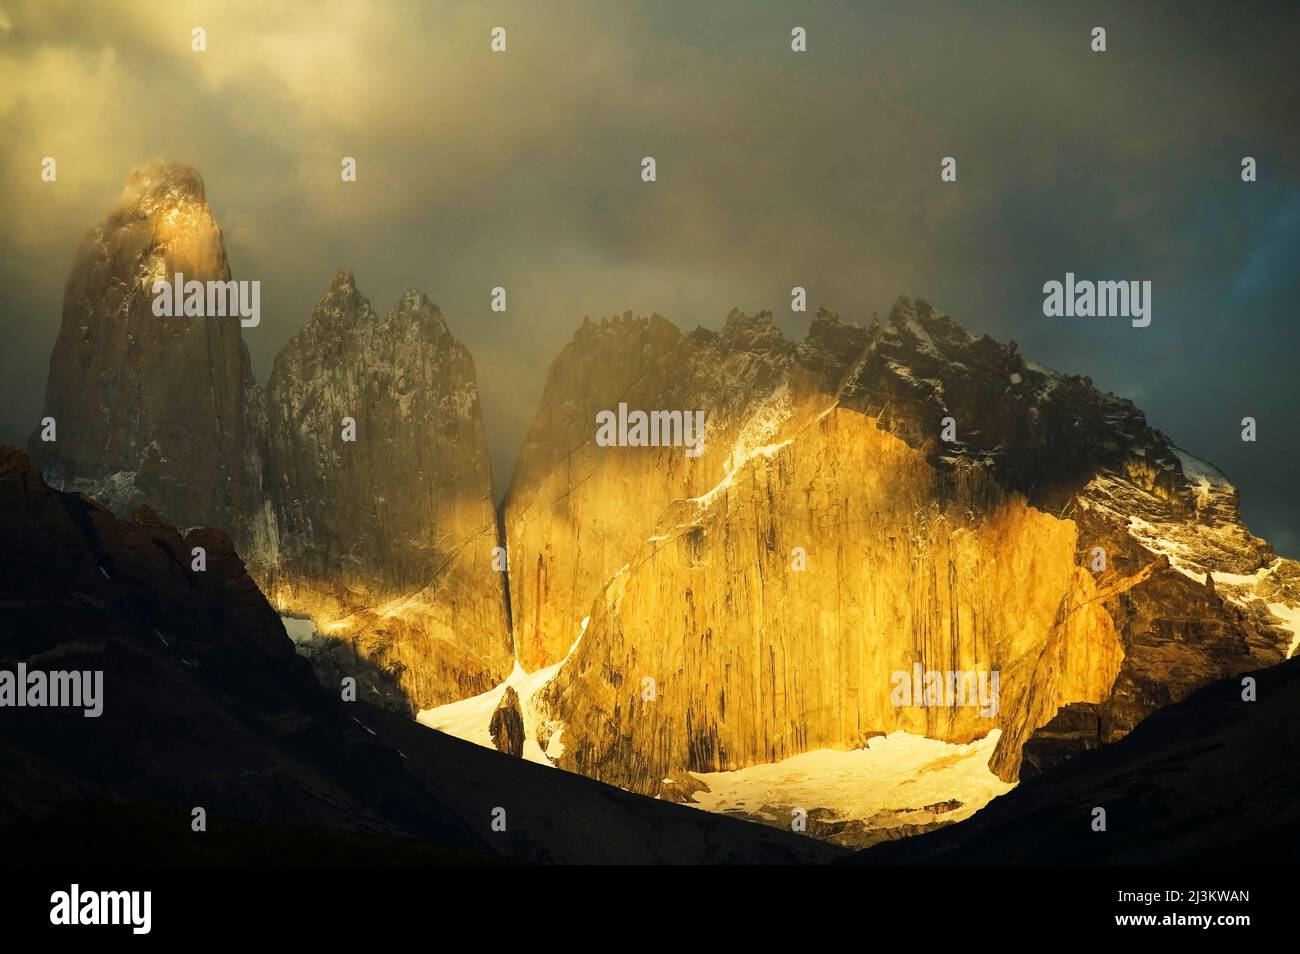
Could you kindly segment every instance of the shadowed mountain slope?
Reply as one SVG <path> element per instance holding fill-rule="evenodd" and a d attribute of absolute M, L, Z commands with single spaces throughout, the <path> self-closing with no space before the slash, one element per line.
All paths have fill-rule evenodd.
<path fill-rule="evenodd" d="M 0 670 L 103 671 L 102 715 L 87 719 L 80 708 L 6 707 L 0 720 L 0 823 L 20 824 L 85 804 L 101 818 L 119 813 L 145 828 L 177 824 L 182 832 L 156 830 L 151 838 L 173 845 L 181 834 L 194 838 L 247 837 L 239 821 L 269 822 L 268 839 L 288 825 L 419 840 L 448 850 L 398 852 L 404 858 L 461 860 L 488 853 L 536 861 L 679 862 L 826 861 L 840 852 L 807 838 L 655 801 L 474 746 L 363 703 L 345 703 L 318 684 L 222 531 L 194 529 L 183 537 L 143 507 L 127 522 L 78 495 L 51 490 L 22 451 L 0 445 Z M 321 836 L 320 852 L 355 858 L 369 851 L 354 839 Z M 230 824 L 191 834 L 190 811 L 196 806 Z M 312 854 L 310 835 L 286 835 L 286 854 L 302 861 Z M 507 831 L 491 829 L 493 808 L 506 808 Z M 206 552 L 206 570 L 193 570 L 193 548 Z"/>

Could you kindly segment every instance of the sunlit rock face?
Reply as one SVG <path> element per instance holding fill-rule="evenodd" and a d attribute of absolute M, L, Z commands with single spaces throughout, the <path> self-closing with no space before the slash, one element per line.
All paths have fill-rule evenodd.
<path fill-rule="evenodd" d="M 725 771 L 817 749 L 862 747 L 871 735 L 899 730 L 953 742 L 971 742 L 999 726 L 1020 728 L 1031 707 L 1000 704 L 1029 694 L 1031 681 L 1047 672 L 1055 682 L 1041 693 L 1099 702 L 1117 673 L 1124 652 L 1110 619 L 1098 605 L 1093 576 L 1075 564 L 1076 527 L 1028 506 L 1022 496 L 1005 494 L 980 468 L 964 465 L 939 473 L 916 451 L 864 415 L 835 406 L 775 452 L 756 455 L 705 501 L 682 501 L 599 598 L 587 636 L 554 685 L 554 702 L 567 729 L 564 765 L 642 790 L 679 770 Z M 982 716 L 980 707 L 901 707 L 894 704 L 894 672 L 911 673 L 917 663 L 926 671 L 1000 671 L 998 713 Z M 806 568 L 794 570 L 796 547 L 806 552 Z M 656 681 L 653 702 L 642 692 L 647 677 Z"/>
<path fill-rule="evenodd" d="M 586 322 L 552 365 L 539 410 L 520 455 L 503 508 L 511 563 L 510 580 L 515 639 L 522 665 L 531 670 L 560 661 L 572 646 L 572 635 L 599 591 L 652 533 L 669 501 L 705 494 L 753 449 L 781 440 L 784 431 L 825 404 L 818 371 L 804 367 L 766 313 L 751 317 L 733 310 L 721 333 L 700 329 L 685 335 L 660 316 Z M 616 410 L 621 402 L 634 411 L 707 411 L 705 441 L 700 456 L 689 456 L 683 446 L 602 448 L 594 443 L 596 413 Z"/>
<path fill-rule="evenodd" d="M 565 740 L 560 765 L 640 791 L 671 796 L 663 781 L 680 773 L 734 770 L 816 749 L 859 747 L 873 734 L 897 730 L 963 743 L 1002 730 L 990 766 L 1004 780 L 1017 778 L 1026 744 L 1068 703 L 1094 712 L 1092 737 L 1076 732 L 1051 757 L 1119 737 L 1150 712 L 1214 678 L 1278 662 L 1293 640 L 1296 568 L 1242 529 L 1228 493 L 1205 487 L 1194 462 L 1153 429 L 1131 403 L 1026 361 L 1011 347 L 975 337 L 924 303 L 901 300 L 886 323 L 861 330 L 823 312 L 798 345 L 785 341 L 768 320 L 733 314 L 721 333 L 646 336 L 662 319 L 587 324 L 556 363 L 507 505 L 517 635 L 539 662 L 555 660 L 574 619 L 592 616 L 588 632 L 542 697 Z M 691 460 L 677 448 L 598 447 L 593 440 L 595 410 L 620 400 L 636 408 L 704 408 L 708 419 L 707 452 Z M 997 713 L 974 706 L 899 706 L 894 673 L 921 670 L 1000 673 Z M 1268 588 L 1214 593 L 1171 565 L 1157 538 L 1233 573 L 1262 575 Z M 945 417 L 953 417 L 953 440 L 941 439 Z M 1159 527 L 1145 540 L 1137 527 Z"/>
<path fill-rule="evenodd" d="M 600 479 L 593 488 L 586 481 L 597 472 L 600 457 L 591 443 L 598 411 L 616 407 L 629 388 L 648 373 L 659 377 L 650 388 L 654 393 L 671 387 L 663 361 L 684 348 L 681 331 L 660 316 L 640 320 L 629 315 L 599 324 L 586 322 L 551 366 L 540 407 L 518 459 L 503 506 L 510 559 L 509 579 L 514 641 L 521 665 L 533 671 L 564 658 L 583 613 L 572 614 L 590 601 L 621 562 L 621 557 L 646 537 L 657 515 L 652 508 L 628 507 L 625 495 L 610 495 Z M 628 469 L 639 482 L 657 481 L 660 497 L 683 491 L 689 471 L 664 459 L 656 467 L 649 454 L 641 454 L 642 466 Z"/>
<path fill-rule="evenodd" d="M 171 525 L 222 527 L 278 610 L 311 619 L 312 662 L 327 686 L 354 676 L 361 696 L 410 713 L 477 697 L 513 678 L 537 680 L 521 702 L 525 753 L 644 792 L 685 798 L 700 785 L 687 774 L 738 770 L 822 748 L 850 749 L 894 730 L 964 745 L 1000 729 L 989 766 L 1007 782 L 1127 733 L 1148 714 L 1212 680 L 1274 663 L 1300 645 L 1300 570 L 1240 524 L 1236 492 L 1224 476 L 1151 429 L 1133 404 L 1022 358 L 1016 347 L 973 336 L 923 302 L 900 300 L 886 322 L 862 329 L 821 311 L 802 342 L 787 341 L 767 314 L 730 313 L 722 330 L 683 332 L 661 316 L 586 322 L 555 362 L 502 509 L 509 553 L 508 606 L 473 361 L 423 294 L 411 291 L 382 320 L 344 272 L 279 358 L 264 393 L 253 382 L 237 318 L 155 317 L 151 283 L 177 272 L 201 281 L 232 277 L 196 172 L 153 162 L 134 176 L 116 210 L 82 242 L 69 282 L 45 400 L 59 439 L 30 445 L 48 478 L 128 514 L 145 501 Z M 598 445 L 597 414 L 629 410 L 705 414 L 704 447 Z M 897 674 L 998 672 L 997 705 L 900 705 Z"/>
<path fill-rule="evenodd" d="M 257 515 L 263 467 L 258 451 L 264 415 L 237 318 L 159 317 L 153 313 L 153 283 L 181 272 L 187 279 L 227 281 L 231 276 L 220 229 L 211 215 L 199 173 L 184 165 L 150 161 L 134 174 L 109 216 L 86 234 L 77 250 L 65 289 L 62 322 L 51 359 L 43 415 L 55 418 L 57 441 L 41 441 L 39 429 L 29 443 L 30 452 L 52 485 L 94 497 L 124 519 L 145 501 L 171 523 L 224 527 L 241 546 L 267 531 Z"/>
<path fill-rule="evenodd" d="M 305 326 L 279 354 L 267 386 L 269 434 L 268 486 L 278 529 L 278 548 L 258 565 L 273 602 L 284 611 L 310 615 L 321 634 L 339 641 L 339 652 L 355 662 L 361 688 L 416 711 L 479 693 L 504 680 L 514 664 L 506 623 L 504 575 L 493 568 L 493 550 L 499 545 L 487 449 L 472 357 L 448 330 L 438 309 L 422 293 L 411 291 L 380 321 L 347 272 L 339 274 Z"/>

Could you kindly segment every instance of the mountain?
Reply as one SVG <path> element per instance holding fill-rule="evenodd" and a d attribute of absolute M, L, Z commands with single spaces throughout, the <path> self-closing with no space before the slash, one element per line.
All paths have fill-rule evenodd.
<path fill-rule="evenodd" d="M 468 351 L 449 332 L 439 310 L 421 292 L 409 290 L 381 322 L 349 274 L 340 272 L 305 326 L 278 354 L 266 390 L 270 448 L 267 485 L 278 533 L 275 552 L 253 556 L 271 599 L 282 611 L 310 617 L 332 644 L 335 677 L 356 672 L 362 662 L 389 676 L 372 685 L 379 698 L 411 711 L 474 695 L 502 681 L 514 665 L 507 625 L 504 577 L 492 565 L 498 541 L 490 468 L 473 363 Z M 347 420 L 354 422 L 355 440 L 343 439 Z"/>
<path fill-rule="evenodd" d="M 825 862 L 843 852 L 808 838 L 648 799 L 454 739 L 319 685 L 222 530 L 175 531 L 144 506 L 127 522 L 81 496 L 51 489 L 23 452 L 0 444 L 0 671 L 102 672 L 101 714 L 86 719 L 81 708 L 5 708 L 0 724 L 0 827 L 13 862 L 166 860 L 247 861 L 468 861 L 502 857 L 528 861 L 592 863 Z M 194 571 L 189 553 L 196 544 L 208 549 L 207 569 Z M 192 830 L 192 809 L 208 813 L 208 831 Z M 505 810 L 506 830 L 491 827 L 496 808 Z"/>
<path fill-rule="evenodd" d="M 237 318 L 154 315 L 152 284 L 181 272 L 187 280 L 229 282 L 231 276 L 222 234 L 208 207 L 202 178 L 190 167 L 151 160 L 131 177 L 110 215 L 86 234 L 77 250 L 64 293 L 62 321 L 50 361 L 43 416 L 54 418 L 56 441 L 43 441 L 39 429 L 29 443 L 30 453 L 53 482 L 81 491 L 126 515 L 144 501 L 181 524 L 224 527 L 244 546 L 265 535 L 260 441 L 264 428 L 262 405 Z"/>
<path fill-rule="evenodd" d="M 505 505 L 517 642 L 524 660 L 555 662 L 579 619 L 591 624 L 542 696 L 539 745 L 559 735 L 560 766 L 646 793 L 689 799 L 693 774 L 736 770 L 821 749 L 855 749 L 882 733 L 905 732 L 964 745 L 998 731 L 990 766 L 1003 780 L 1017 779 L 1027 749 L 1036 771 L 1075 752 L 1121 737 L 1142 719 L 1208 681 L 1281 661 L 1297 642 L 1298 568 L 1243 528 L 1228 481 L 1154 430 L 1132 403 L 1024 359 L 1016 347 L 973 336 L 925 302 L 900 299 L 885 322 L 860 329 L 823 310 L 802 342 L 787 342 L 766 315 L 731 314 L 721 332 L 678 334 L 660 317 L 587 323 L 556 361 Z M 693 458 L 678 447 L 599 446 L 594 414 L 621 404 L 644 411 L 702 409 L 708 424 L 705 451 Z M 894 673 L 1000 673 L 997 713 L 973 705 L 899 706 Z"/>
<path fill-rule="evenodd" d="M 223 528 L 279 611 L 310 620 L 311 636 L 300 641 L 328 686 L 352 676 L 363 697 L 408 713 L 477 693 L 502 681 L 513 667 L 504 578 L 493 557 L 500 543 L 473 360 L 423 293 L 411 291 L 380 321 L 348 273 L 340 272 L 302 330 L 279 352 L 265 390 L 252 377 L 238 317 L 155 316 L 153 281 L 182 273 L 187 281 L 231 281 L 222 234 L 211 213 L 199 173 L 185 165 L 151 161 L 133 176 L 113 212 L 81 243 L 65 293 L 63 322 L 51 359 L 45 413 L 56 420 L 55 441 L 33 433 L 28 449 L 54 486 L 84 493 L 125 518 L 146 502 L 170 523 Z"/>
<path fill-rule="evenodd" d="M 84 492 L 126 519 L 146 502 L 165 524 L 220 527 L 329 690 L 354 677 L 362 700 L 537 763 L 559 767 L 633 791 L 788 827 L 801 810 L 819 835 L 856 846 L 961 820 L 1016 783 L 1125 736 L 1151 714 L 1213 681 L 1281 662 L 1300 646 L 1300 568 L 1246 530 L 1228 478 L 1151 427 L 1134 403 L 1026 359 L 1016 346 L 973 335 L 924 301 L 900 298 L 885 321 L 860 327 L 823 308 L 801 341 L 787 340 L 767 313 L 730 312 L 720 330 L 682 331 L 661 315 L 585 321 L 555 360 L 499 513 L 492 507 L 492 482 L 473 360 L 426 296 L 411 290 L 381 319 L 347 272 L 340 272 L 299 333 L 280 351 L 265 389 L 252 380 L 237 318 L 155 317 L 150 300 L 154 277 L 231 278 L 221 237 L 192 168 L 151 162 L 133 178 L 116 209 L 82 244 L 69 283 L 45 401 L 58 439 L 31 438 L 30 451 L 54 487 Z M 864 771 L 903 782 L 866 800 L 852 779 Z"/>
<path fill-rule="evenodd" d="M 400 757 L 376 744 L 316 683 L 307 663 L 296 655 L 280 621 L 255 584 L 223 531 L 196 528 L 183 536 L 144 505 L 126 522 L 79 495 L 53 491 L 21 452 L 0 446 L 0 562 L 5 567 L 0 617 L 5 668 L 103 672 L 102 715 L 86 719 L 80 709 L 8 708 L 4 722 L 5 778 L 2 818 L 39 815 L 63 802 L 104 798 L 204 807 L 214 815 L 336 826 L 383 833 L 416 832 L 467 847 L 485 846 L 464 824 L 437 825 L 422 804 L 423 791 L 404 777 Z M 194 545 L 207 548 L 206 570 L 193 571 L 190 554 Z"/>

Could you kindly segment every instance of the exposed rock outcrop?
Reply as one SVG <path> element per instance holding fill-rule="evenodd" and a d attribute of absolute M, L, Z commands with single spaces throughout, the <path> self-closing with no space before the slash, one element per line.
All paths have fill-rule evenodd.
<path fill-rule="evenodd" d="M 383 321 L 379 320 L 349 274 L 340 272 L 305 326 L 280 352 L 267 385 L 269 436 L 268 488 L 278 530 L 279 547 L 258 568 L 274 604 L 285 611 L 312 616 L 319 632 L 389 676 L 365 683 L 379 698 L 417 710 L 479 693 L 501 682 L 514 666 L 506 622 L 504 578 L 493 566 L 498 539 L 490 470 L 472 357 L 448 331 L 439 310 L 421 293 L 409 290 Z"/>
<path fill-rule="evenodd" d="M 500 751 L 518 757 L 522 757 L 525 743 L 525 728 L 518 695 L 513 686 L 507 686 L 501 700 L 492 716 L 489 727 L 494 746 Z"/>
<path fill-rule="evenodd" d="M 543 696 L 564 732 L 563 766 L 651 794 L 684 771 L 724 771 L 823 747 L 858 747 L 871 733 L 899 729 L 959 743 L 1002 729 L 992 767 L 1003 779 L 1017 778 L 1023 745 L 1067 703 L 1096 706 L 1102 742 L 1121 736 L 1146 715 L 1212 679 L 1282 660 L 1296 634 L 1287 613 L 1300 602 L 1293 562 L 1278 558 L 1239 524 L 1234 498 L 1203 488 L 1197 464 L 1151 427 L 1131 403 L 1022 359 L 1016 348 L 974 336 L 924 303 L 901 300 L 886 323 L 861 330 L 824 311 L 798 346 L 784 340 L 766 318 L 732 314 L 722 332 L 645 338 L 658 319 L 586 325 L 556 364 L 506 507 L 519 642 L 549 662 L 560 649 L 547 627 L 591 615 L 588 633 Z M 707 412 L 707 450 L 694 460 L 677 448 L 596 446 L 593 410 L 572 397 L 578 394 L 641 409 L 699 408 Z M 999 672 L 1001 697 L 995 714 L 974 706 L 901 707 L 892 676 L 918 665 L 926 672 Z M 1172 564 L 1156 542 L 1185 539 L 1200 559 L 1190 574 L 1218 569 L 1271 581 L 1269 593 L 1247 587 L 1226 601 Z"/>
<path fill-rule="evenodd" d="M 264 395 L 252 377 L 238 317 L 155 316 L 152 283 L 181 272 L 187 280 L 231 280 L 225 249 L 197 171 L 155 160 L 136 172 L 113 213 L 88 234 L 77 255 L 65 294 L 63 323 L 51 360 L 45 412 L 56 420 L 56 441 L 32 437 L 31 452 L 53 485 L 86 493 L 124 518 L 145 501 L 171 524 L 223 528 L 279 610 L 310 617 L 328 648 L 314 654 L 321 676 L 336 685 L 340 672 L 357 678 L 362 697 L 408 712 L 482 691 L 500 682 L 513 668 L 503 575 L 493 566 L 498 531 L 473 361 L 424 294 L 409 291 L 381 322 L 346 273 L 340 273 L 304 328 L 278 356 Z"/>
<path fill-rule="evenodd" d="M 809 401 L 822 374 L 803 368 L 767 313 L 751 317 L 734 310 L 721 334 L 700 329 L 685 336 L 663 317 L 635 318 L 631 314 L 598 323 L 586 322 L 551 367 L 539 411 L 521 452 L 503 508 L 511 561 L 511 585 L 516 644 L 522 664 L 530 670 L 562 660 L 570 647 L 572 633 L 603 586 L 653 532 L 669 502 L 705 494 L 755 446 L 773 441 L 798 418 L 822 406 Z M 595 414 L 622 404 L 641 411 L 708 409 L 703 454 L 689 458 L 681 446 L 603 448 L 593 443 Z"/>
<path fill-rule="evenodd" d="M 223 527 L 244 548 L 268 532 L 261 508 L 263 411 L 237 317 L 155 316 L 152 285 L 181 273 L 188 281 L 230 281 L 231 275 L 221 232 L 208 207 L 203 182 L 193 168 L 154 160 L 134 173 L 109 217 L 86 233 L 76 253 L 64 294 L 62 323 L 51 358 L 43 415 L 55 419 L 56 441 L 43 441 L 39 429 L 28 444 L 31 454 L 54 485 L 83 492 L 124 516 L 146 501 L 172 523 Z"/>
<path fill-rule="evenodd" d="M 125 517 L 147 502 L 136 525 L 218 526 L 230 537 L 179 538 L 168 545 L 238 551 L 277 610 L 312 620 L 312 661 L 327 684 L 354 674 L 365 699 L 408 714 L 472 697 L 541 671 L 524 707 L 542 758 L 643 793 L 690 798 L 691 773 L 737 769 L 819 748 L 849 748 L 896 729 L 963 744 L 1000 729 L 991 768 L 1007 781 L 1123 736 L 1150 713 L 1212 680 L 1279 661 L 1300 645 L 1300 570 L 1241 525 L 1235 490 L 1218 471 L 1171 444 L 1132 403 L 1024 359 L 1015 346 L 975 337 L 924 302 L 900 299 L 886 322 L 860 328 L 823 309 L 802 342 L 787 341 L 767 314 L 730 313 L 722 330 L 683 333 L 661 316 L 586 322 L 554 363 L 502 509 L 510 557 L 509 610 L 473 361 L 425 296 L 409 291 L 381 321 L 347 273 L 340 273 L 300 333 L 279 354 L 264 393 L 253 381 L 237 318 L 155 317 L 150 306 L 155 278 L 231 279 L 221 238 L 194 170 L 152 162 L 134 177 L 117 208 L 83 243 L 69 280 L 46 402 L 58 440 L 32 439 L 31 451 L 54 484 L 87 493 Z M 598 412 L 704 413 L 704 446 L 689 451 L 676 440 L 606 447 L 594 441 Z M 998 673 L 993 704 L 899 702 L 897 674 Z M 497 710 L 492 737 L 514 752 L 525 722 L 517 706 Z"/>
<path fill-rule="evenodd" d="M 618 320 L 597 325 L 586 321 L 552 365 L 539 409 L 518 459 L 502 508 L 511 562 L 510 587 L 514 641 L 521 664 L 532 671 L 562 660 L 572 643 L 572 636 L 585 613 L 573 615 L 576 608 L 587 605 L 620 564 L 622 557 L 648 536 L 657 518 L 656 507 L 627 506 L 627 496 L 607 494 L 609 487 L 597 472 L 598 455 L 591 443 L 596 412 L 617 406 L 634 382 L 643 381 L 647 394 L 669 393 L 673 382 L 666 360 L 687 348 L 679 330 L 660 316 L 636 320 L 629 314 Z M 690 469 L 671 464 L 681 454 L 659 453 L 637 454 L 630 468 L 640 483 L 658 483 L 654 500 L 687 493 Z M 592 475 L 598 476 L 594 487 L 587 484 Z"/>

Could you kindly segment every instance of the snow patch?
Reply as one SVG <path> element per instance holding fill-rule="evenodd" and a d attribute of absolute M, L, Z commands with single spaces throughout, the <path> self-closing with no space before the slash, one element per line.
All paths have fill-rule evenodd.
<path fill-rule="evenodd" d="M 708 786 L 709 792 L 694 792 L 695 806 L 708 811 L 770 816 L 772 807 L 787 811 L 787 816 L 770 820 L 788 826 L 790 807 L 831 809 L 842 819 L 859 819 L 871 830 L 938 821 L 949 822 L 967 818 L 996 797 L 1015 787 L 994 775 L 987 767 L 1001 733 L 995 729 L 982 739 L 968 744 L 948 743 L 900 731 L 871 739 L 865 748 L 849 751 L 822 749 L 803 753 L 776 763 L 757 765 L 731 772 L 690 773 Z M 946 808 L 953 800 L 962 802 L 959 807 Z"/>
<path fill-rule="evenodd" d="M 1300 647 L 1300 607 L 1292 606 L 1281 603 L 1268 603 L 1267 607 L 1271 613 L 1283 621 L 1284 626 L 1292 632 L 1292 638 L 1287 651 L 1287 658 L 1292 658 Z"/>
<path fill-rule="evenodd" d="M 1180 448 L 1174 447 L 1173 451 L 1180 461 L 1184 475 L 1192 482 L 1207 488 L 1216 487 L 1231 489 L 1231 484 L 1223 473 L 1213 466 L 1189 454 Z"/>
<path fill-rule="evenodd" d="M 710 505 L 720 494 L 734 485 L 734 479 L 737 473 L 741 470 L 751 461 L 760 457 L 770 458 L 783 448 L 792 443 L 792 438 L 778 443 L 758 446 L 751 449 L 747 455 L 736 466 L 729 470 L 721 481 L 706 493 L 691 500 L 704 506 Z"/>
<path fill-rule="evenodd" d="M 755 405 L 741 428 L 723 467 L 724 473 L 733 472 L 751 458 L 757 449 L 771 444 L 773 439 L 780 429 L 791 417 L 790 395 L 787 383 L 783 383 L 778 389 Z"/>
<path fill-rule="evenodd" d="M 291 639 L 296 643 L 309 640 L 316 635 L 316 629 L 311 619 L 282 616 L 281 621 Z"/>
<path fill-rule="evenodd" d="M 1173 450 L 1180 462 L 1184 475 L 1192 486 L 1195 494 L 1198 511 L 1205 509 L 1211 502 L 1214 491 L 1230 492 L 1234 489 L 1224 474 L 1211 465 L 1174 446 Z"/>
<path fill-rule="evenodd" d="M 907 329 L 916 340 L 918 352 L 937 358 L 943 359 L 942 353 L 928 332 L 915 317 L 908 315 L 904 323 Z"/>
<path fill-rule="evenodd" d="M 576 650 L 590 622 L 589 615 L 581 621 L 579 635 L 564 658 L 555 664 L 530 673 L 524 670 L 516 658 L 513 671 L 501 684 L 479 695 L 419 712 L 416 719 L 420 724 L 494 750 L 490 729 L 491 719 L 508 687 L 514 688 L 518 696 L 525 729 L 524 759 L 549 766 L 563 753 L 563 724 L 545 718 L 536 706 L 536 697 L 544 687 L 554 679 Z M 538 729 L 543 721 L 551 721 L 551 732 L 546 750 L 537 741 Z"/>

